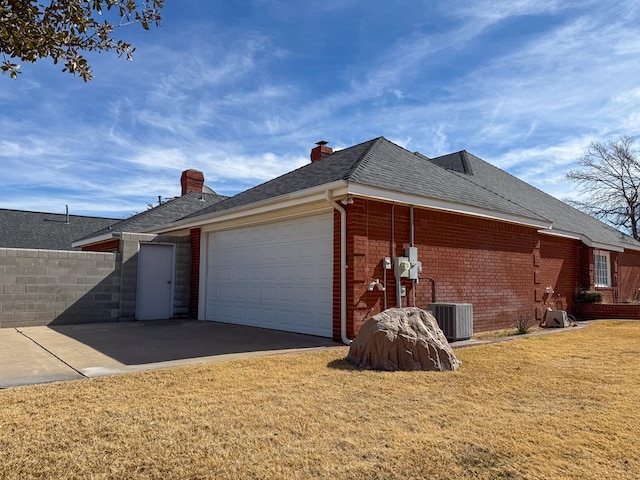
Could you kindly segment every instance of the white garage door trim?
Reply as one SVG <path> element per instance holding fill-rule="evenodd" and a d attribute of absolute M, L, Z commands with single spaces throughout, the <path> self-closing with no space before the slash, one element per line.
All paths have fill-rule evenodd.
<path fill-rule="evenodd" d="M 333 237 L 333 211 L 325 213 L 209 233 L 207 238 L 204 301 L 204 319 L 209 320 L 330 337 L 334 334 L 332 330 Z"/>

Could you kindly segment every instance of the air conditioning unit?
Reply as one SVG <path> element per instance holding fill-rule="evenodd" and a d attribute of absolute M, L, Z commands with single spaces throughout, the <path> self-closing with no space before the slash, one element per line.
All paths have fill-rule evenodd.
<path fill-rule="evenodd" d="M 569 321 L 568 316 L 566 311 L 562 310 L 548 310 L 546 313 L 544 326 L 551 328 L 565 328 L 569 326 Z"/>
<path fill-rule="evenodd" d="M 472 304 L 433 303 L 429 305 L 428 309 L 436 319 L 447 340 L 453 341 L 460 340 L 464 340 L 470 338 L 473 334 L 473 313 Z"/>

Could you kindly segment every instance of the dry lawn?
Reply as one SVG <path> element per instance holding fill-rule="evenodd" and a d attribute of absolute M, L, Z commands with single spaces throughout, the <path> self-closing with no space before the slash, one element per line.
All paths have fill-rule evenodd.
<path fill-rule="evenodd" d="M 386 373 L 354 370 L 345 363 L 346 347 L 311 353 L 285 355 L 81 381 L 0 390 L 0 478 L 165 479 L 237 478 L 436 479 L 640 479 L 640 322 L 600 322 L 583 329 L 532 337 L 516 337 L 510 341 L 455 351 L 464 364 L 457 372 L 406 372 Z"/>

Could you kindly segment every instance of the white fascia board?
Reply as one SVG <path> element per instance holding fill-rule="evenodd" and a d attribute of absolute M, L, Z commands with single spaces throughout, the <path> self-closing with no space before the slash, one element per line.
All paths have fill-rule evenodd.
<path fill-rule="evenodd" d="M 597 242 L 592 241 L 584 236 L 583 242 L 589 247 L 596 249 L 606 250 L 623 253 L 624 247 L 619 245 L 615 245 Z"/>
<path fill-rule="evenodd" d="M 77 247 L 81 247 L 87 245 L 101 242 L 115 238 L 120 238 L 120 232 L 108 232 L 106 233 L 85 239 L 79 240 L 72 243 L 72 247 L 76 248 Z"/>
<path fill-rule="evenodd" d="M 200 227 L 205 225 L 238 219 L 244 217 L 258 215 L 286 208 L 299 206 L 303 204 L 321 201 L 325 201 L 325 191 L 330 190 L 336 195 L 347 195 L 347 185 L 345 181 L 340 180 L 333 182 L 275 197 L 246 205 L 215 212 L 208 215 L 204 215 L 180 221 L 151 230 L 147 233 L 163 233 L 171 231 Z"/>
<path fill-rule="evenodd" d="M 552 225 L 550 221 L 485 209 L 477 207 L 394 191 L 358 184 L 350 183 L 341 180 L 325 184 L 247 205 L 216 212 L 150 230 L 148 233 L 162 233 L 176 230 L 193 228 L 254 215 L 258 215 L 325 199 L 325 191 L 330 191 L 334 199 L 338 200 L 346 195 L 350 195 L 393 203 L 419 207 L 516 224 L 542 229 L 550 229 Z"/>
<path fill-rule="evenodd" d="M 583 235 L 577 234 L 572 232 L 564 231 L 552 228 L 547 229 L 540 229 L 537 233 L 569 239 L 583 241 L 584 237 Z"/>
<path fill-rule="evenodd" d="M 391 191 L 369 186 L 357 184 L 349 184 L 348 194 L 360 197 L 365 197 L 393 203 L 425 208 L 458 214 L 517 224 L 537 228 L 551 228 L 552 223 L 548 221 L 518 215 L 495 211 L 467 205 L 410 194 L 395 191 Z"/>
<path fill-rule="evenodd" d="M 616 252 L 623 252 L 625 248 L 617 244 L 611 244 L 593 241 L 585 235 L 551 228 L 552 229 L 543 229 L 539 230 L 539 233 L 547 235 L 576 240 L 580 241 L 590 248 L 606 250 Z M 636 248 L 640 249 L 640 247 Z"/>

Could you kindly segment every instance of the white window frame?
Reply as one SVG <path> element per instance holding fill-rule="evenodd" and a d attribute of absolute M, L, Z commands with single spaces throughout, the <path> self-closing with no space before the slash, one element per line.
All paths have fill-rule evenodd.
<path fill-rule="evenodd" d="M 610 252 L 598 250 L 594 250 L 594 281 L 595 287 L 611 287 L 611 273 Z"/>

